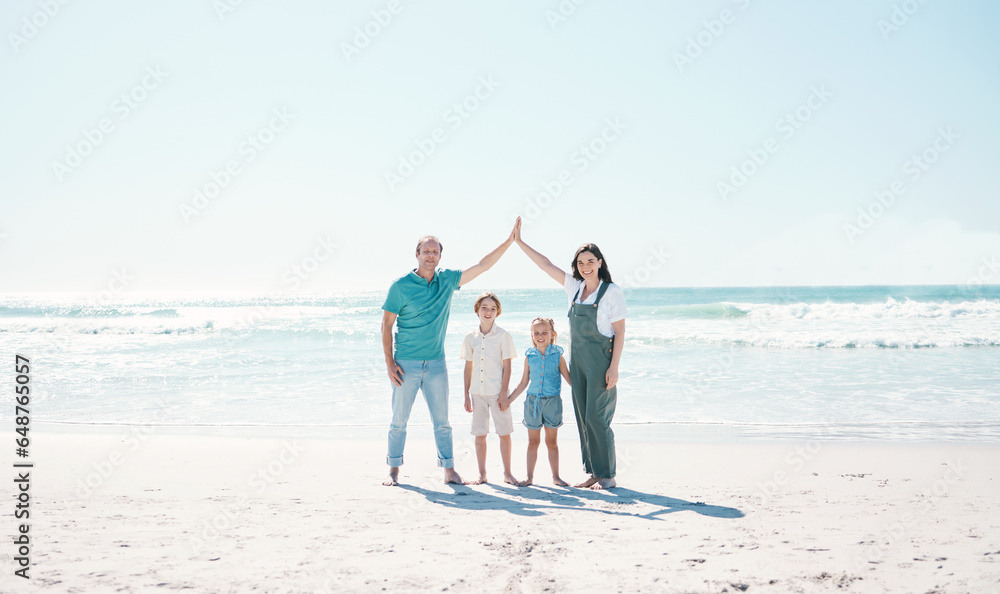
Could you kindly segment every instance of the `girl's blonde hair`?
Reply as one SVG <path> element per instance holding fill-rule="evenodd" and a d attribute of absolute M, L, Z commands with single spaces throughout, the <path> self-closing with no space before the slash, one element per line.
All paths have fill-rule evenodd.
<path fill-rule="evenodd" d="M 555 328 L 554 321 L 552 318 L 544 317 L 537 317 L 531 321 L 531 326 L 533 326 L 539 322 L 546 323 L 550 326 L 551 334 L 551 339 L 550 344 L 556 344 L 557 340 L 557 332 Z"/>
<path fill-rule="evenodd" d="M 474 307 L 474 313 L 478 314 L 478 311 L 483 300 L 488 298 L 493 300 L 497 307 L 497 317 L 501 316 L 502 309 L 500 301 L 496 294 L 487 291 L 482 293 L 475 302 Z"/>

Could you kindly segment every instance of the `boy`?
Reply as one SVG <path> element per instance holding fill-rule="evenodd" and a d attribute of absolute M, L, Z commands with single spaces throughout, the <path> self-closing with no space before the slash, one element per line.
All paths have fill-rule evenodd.
<path fill-rule="evenodd" d="M 499 298 L 493 293 L 485 292 L 475 301 L 474 310 L 480 319 L 479 327 L 466 335 L 462 345 L 461 356 L 466 362 L 464 373 L 465 410 L 473 414 L 472 433 L 475 437 L 476 450 L 479 469 L 479 479 L 468 484 L 483 484 L 487 483 L 486 464 L 486 436 L 489 431 L 489 419 L 492 414 L 495 432 L 499 435 L 501 455 L 504 469 L 504 482 L 518 486 L 519 482 L 511 473 L 511 434 L 513 430 L 513 422 L 508 400 L 511 371 L 511 361 L 515 354 L 513 339 L 507 332 L 495 324 L 495 319 L 502 313 Z"/>

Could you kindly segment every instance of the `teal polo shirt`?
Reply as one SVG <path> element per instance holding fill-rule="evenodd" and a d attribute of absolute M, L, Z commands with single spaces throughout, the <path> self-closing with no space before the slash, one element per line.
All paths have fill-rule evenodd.
<path fill-rule="evenodd" d="M 395 337 L 395 359 L 425 361 L 445 358 L 444 343 L 451 302 L 455 290 L 459 290 L 459 284 L 462 274 L 461 270 L 438 269 L 430 282 L 419 276 L 413 271 L 395 281 L 391 287 L 382 309 L 398 316 L 396 320 L 397 330 Z"/>

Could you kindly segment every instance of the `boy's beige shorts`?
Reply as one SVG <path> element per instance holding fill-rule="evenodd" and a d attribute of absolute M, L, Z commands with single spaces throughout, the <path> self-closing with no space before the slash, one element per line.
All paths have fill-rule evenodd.
<path fill-rule="evenodd" d="M 510 435 L 513 431 L 514 426 L 510 407 L 505 411 L 500 411 L 498 400 L 498 393 L 490 396 L 476 395 L 471 395 L 473 410 L 472 429 L 471 434 L 475 436 L 481 436 L 489 434 L 489 419 L 492 415 L 495 432 L 498 436 Z"/>

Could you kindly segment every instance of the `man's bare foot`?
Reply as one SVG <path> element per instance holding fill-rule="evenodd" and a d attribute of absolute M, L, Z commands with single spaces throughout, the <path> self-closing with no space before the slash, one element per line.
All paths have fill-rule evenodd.
<path fill-rule="evenodd" d="M 481 474 L 478 479 L 472 480 L 464 484 L 471 485 L 480 485 L 488 483 L 486 474 Z"/>
<path fill-rule="evenodd" d="M 617 484 L 614 478 L 602 478 L 597 481 L 597 483 L 590 486 L 590 490 L 602 490 L 614 488 Z"/>
<path fill-rule="evenodd" d="M 583 482 L 576 485 L 575 484 L 575 488 L 589 488 L 598 482 L 598 478 L 591 476 L 590 478 Z"/>
<path fill-rule="evenodd" d="M 518 483 L 518 486 L 524 487 L 527 486 L 531 486 L 533 483 L 533 478 L 530 476 L 525 479 L 525 480 Z"/>
<path fill-rule="evenodd" d="M 553 483 L 557 486 L 566 487 L 570 485 L 558 476 L 553 476 Z"/>
<path fill-rule="evenodd" d="M 398 486 L 398 476 L 399 472 L 398 468 L 391 468 L 388 476 L 382 483 L 383 486 Z"/>
<path fill-rule="evenodd" d="M 509 471 L 504 474 L 504 482 L 511 485 L 520 486 L 520 481 L 513 476 Z"/>
<path fill-rule="evenodd" d="M 446 468 L 444 472 L 444 482 L 447 484 L 464 484 L 461 478 L 456 471 L 452 468 Z"/>

